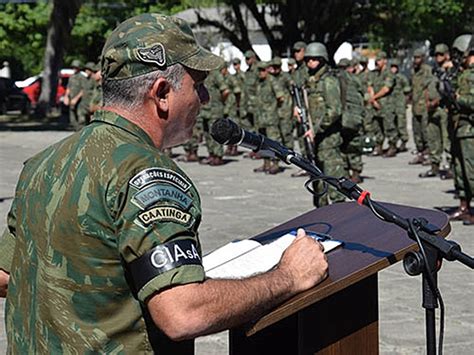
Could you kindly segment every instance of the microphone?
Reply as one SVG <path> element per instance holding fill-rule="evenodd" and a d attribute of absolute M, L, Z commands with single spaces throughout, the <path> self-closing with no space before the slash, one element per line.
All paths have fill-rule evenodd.
<path fill-rule="evenodd" d="M 214 140 L 220 144 L 227 145 L 239 145 L 250 149 L 256 152 L 260 152 L 263 156 L 271 158 L 276 157 L 289 164 L 290 164 L 290 159 L 296 155 L 294 151 L 288 148 L 276 141 L 270 139 L 261 134 L 253 132 L 250 132 L 241 128 L 233 121 L 227 118 L 221 118 L 214 122 L 211 128 L 211 135 Z"/>

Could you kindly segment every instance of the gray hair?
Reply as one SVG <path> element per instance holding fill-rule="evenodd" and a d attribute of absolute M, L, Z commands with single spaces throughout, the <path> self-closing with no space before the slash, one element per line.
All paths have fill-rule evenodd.
<path fill-rule="evenodd" d="M 103 100 L 104 106 L 117 106 L 129 110 L 135 110 L 141 107 L 154 82 L 160 78 L 166 79 L 171 86 L 173 90 L 179 90 L 182 84 L 182 80 L 186 71 L 184 67 L 179 64 L 175 64 L 162 71 L 158 70 L 142 75 L 121 80 L 105 80 L 102 82 L 103 96 Z"/>

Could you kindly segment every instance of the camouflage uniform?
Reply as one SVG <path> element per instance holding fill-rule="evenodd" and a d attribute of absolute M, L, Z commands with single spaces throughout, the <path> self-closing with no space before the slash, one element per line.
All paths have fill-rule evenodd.
<path fill-rule="evenodd" d="M 436 86 L 432 72 L 431 67 L 425 64 L 422 64 L 419 70 L 412 72 L 412 91 L 413 129 L 415 144 L 417 151 L 421 153 L 428 147 L 428 135 L 427 131 L 428 123 L 428 116 L 427 101 L 431 98 L 437 97 Z"/>
<path fill-rule="evenodd" d="M 407 143 L 409 138 L 407 128 L 406 107 L 407 109 L 406 101 L 406 97 L 411 91 L 410 84 L 408 78 L 404 75 L 399 72 L 395 76 L 395 85 L 391 97 L 393 101 L 393 105 L 397 130 L 397 135 L 401 142 L 403 147 Z"/>
<path fill-rule="evenodd" d="M 286 72 L 280 71 L 279 73 L 275 73 L 273 77 L 278 83 L 279 86 L 284 94 L 281 101 L 278 106 L 278 116 L 279 120 L 278 125 L 280 133 L 279 141 L 281 141 L 284 145 L 293 149 L 294 144 L 293 133 L 294 128 L 293 109 L 293 104 L 291 94 L 291 84 L 292 80 L 290 74 Z M 272 65 L 281 67 L 281 59 L 277 58 L 273 58 Z"/>
<path fill-rule="evenodd" d="M 291 77 L 294 82 L 296 86 L 300 87 L 300 88 L 304 86 L 307 79 L 309 75 L 308 74 L 308 70 L 304 61 L 299 63 L 298 64 L 297 69 L 296 69 Z M 297 121 L 295 125 L 296 129 L 296 135 L 298 138 L 298 143 L 301 151 L 303 151 L 305 145 L 304 140 L 303 134 L 306 133 L 302 131 L 302 127 Z"/>
<path fill-rule="evenodd" d="M 241 98 L 240 104 L 241 116 L 241 123 L 243 128 L 252 130 L 258 129 L 255 123 L 255 113 L 257 109 L 256 105 L 256 89 L 258 78 L 258 74 L 257 65 L 256 63 L 249 67 L 244 74 L 244 82 L 242 90 L 245 96 L 246 97 Z"/>
<path fill-rule="evenodd" d="M 372 86 L 375 93 L 379 92 L 384 86 L 390 89 L 389 94 L 382 97 L 377 100 L 380 106 L 380 110 L 374 109 L 373 114 L 372 122 L 374 130 L 376 145 L 381 147 L 386 137 L 391 148 L 395 147 L 397 142 L 397 130 L 391 96 L 395 85 L 395 80 L 393 75 L 387 66 L 381 71 L 376 69 L 371 78 L 370 86 Z"/>
<path fill-rule="evenodd" d="M 78 114 L 80 121 L 83 125 L 89 123 L 91 114 L 90 107 L 91 102 L 95 88 L 99 84 L 92 76 L 92 71 L 95 66 L 94 63 L 87 63 L 84 68 L 89 72 L 84 78 L 82 82 L 82 88 L 83 94 L 77 108 Z"/>
<path fill-rule="evenodd" d="M 364 126 L 365 137 L 363 138 L 367 143 L 367 149 L 372 149 L 368 146 L 374 146 L 375 139 L 376 134 L 373 123 L 373 118 L 374 110 L 372 105 L 368 104 L 369 95 L 368 88 L 372 79 L 373 72 L 367 69 L 362 71 L 357 75 L 363 87 L 364 91 L 364 96 L 366 111 L 365 109 Z"/>
<path fill-rule="evenodd" d="M 224 116 L 224 104 L 222 94 L 229 89 L 223 75 L 217 70 L 211 72 L 205 80 L 205 84 L 209 93 L 209 103 L 202 107 L 200 116 L 203 118 L 203 127 L 206 146 L 211 157 L 212 156 L 222 158 L 224 153 L 223 146 L 213 140 L 210 134 L 210 129 L 214 121 Z"/>
<path fill-rule="evenodd" d="M 358 77 L 354 74 L 349 73 L 345 69 L 341 69 L 339 76 L 341 90 L 342 112 L 342 129 L 341 133 L 343 141 L 341 148 L 341 152 L 343 157 L 346 176 L 350 176 L 355 182 L 361 182 L 359 176 L 362 171 L 363 166 L 362 161 L 362 138 L 364 133 L 364 129 L 363 125 L 365 116 L 364 95 L 365 91 L 363 86 Z"/>
<path fill-rule="evenodd" d="M 195 245 L 200 259 L 200 251 L 197 230 L 202 216 L 198 192 L 187 177 L 172 161 L 157 150 L 148 136 L 139 128 L 128 121 L 110 112 L 98 111 L 92 124 L 75 134 L 45 150 L 27 162 L 20 177 L 14 202 L 8 218 L 8 237 L 16 241 L 9 285 L 6 315 L 10 353 L 46 353 L 75 352 L 82 353 L 104 349 L 129 353 L 151 352 L 139 303 L 133 297 L 124 276 L 122 262 L 129 264 L 156 246 L 175 239 L 179 235 Z M 204 281 L 204 272 L 201 265 L 184 265 L 179 268 L 161 274 L 137 291 L 139 300 L 143 303 L 153 292 L 172 285 Z M 142 219 L 151 204 L 144 205 L 139 193 L 159 189 L 174 191 L 187 203 L 185 207 L 176 199 L 160 198 L 153 207 L 175 212 L 175 217 L 161 218 L 161 223 L 147 223 Z M 154 185 L 139 187 L 133 185 L 133 177 L 146 173 L 147 168 L 178 178 L 186 187 L 174 187 L 171 180 L 165 179 Z M 90 255 L 78 254 L 78 250 L 89 251 Z M 177 218 L 178 210 L 184 218 Z"/>
<path fill-rule="evenodd" d="M 273 140 L 279 141 L 280 137 L 278 107 L 279 103 L 284 98 L 285 92 L 276 79 L 268 73 L 265 79 L 259 78 L 257 82 L 255 93 L 256 97 L 255 106 L 255 123 L 260 133 Z M 279 171 L 277 159 L 272 160 L 272 164 L 270 164 L 270 159 L 265 158 L 263 165 L 261 168 L 254 169 L 255 172 L 267 172 L 278 173 Z M 257 66 L 259 70 L 267 70 L 269 63 L 267 62 L 259 62 Z"/>
<path fill-rule="evenodd" d="M 305 83 L 308 94 L 309 108 L 311 116 L 315 119 L 315 144 L 317 164 L 326 175 L 340 177 L 344 175 L 344 164 L 340 149 L 342 142 L 341 133 L 341 122 L 342 108 L 340 88 L 338 80 L 335 76 L 330 73 L 330 69 L 326 64 L 315 73 L 308 76 Z M 344 201 L 344 196 L 330 187 L 329 196 L 332 202 L 340 202 Z M 320 207 L 329 203 L 327 194 L 318 200 Z M 319 182 L 315 190 L 319 193 L 323 192 L 323 185 Z"/>
<path fill-rule="evenodd" d="M 70 101 L 80 93 L 85 85 L 86 78 L 83 72 L 79 71 L 70 77 L 68 82 L 69 98 Z M 77 130 L 85 123 L 82 119 L 83 117 L 80 110 L 80 106 L 82 98 L 73 106 L 70 102 L 69 109 L 69 120 L 74 129 Z"/>
<path fill-rule="evenodd" d="M 91 108 L 97 106 L 101 107 L 103 104 L 103 100 L 102 87 L 100 83 L 97 83 L 94 87 L 93 92 L 91 96 L 90 104 L 89 106 L 89 110 L 91 110 Z"/>
<path fill-rule="evenodd" d="M 201 207 L 198 192 L 188 177 L 169 159 L 161 153 L 147 133 L 130 121 L 112 112 L 97 111 L 93 122 L 78 132 L 51 146 L 27 161 L 21 174 L 8 218 L 8 227 L 3 235 L 0 251 L 0 268 L 11 272 L 5 314 L 9 353 L 18 354 L 123 353 L 132 354 L 181 353 L 183 346 L 188 352 L 193 342 L 171 343 L 153 323 L 145 302 L 155 293 L 171 286 L 199 282 L 205 279 L 197 230 L 201 220 Z M 179 63 L 203 71 L 214 70 L 223 62 L 196 44 L 189 26 L 180 20 L 153 14 L 144 14 L 121 23 L 105 44 L 102 59 L 104 79 L 119 80 L 158 70 L 165 63 L 170 66 Z M 166 53 L 155 49 L 166 44 Z M 177 49 L 173 42 L 181 44 Z"/>
<path fill-rule="evenodd" d="M 453 154 L 454 162 L 456 185 L 459 191 L 459 197 L 464 200 L 471 201 L 473 197 L 474 189 L 474 64 L 471 64 L 470 67 L 463 71 L 458 78 L 456 92 L 458 96 L 457 101 L 462 109 L 459 114 L 455 116 L 455 130 L 454 149 L 455 154 Z"/>

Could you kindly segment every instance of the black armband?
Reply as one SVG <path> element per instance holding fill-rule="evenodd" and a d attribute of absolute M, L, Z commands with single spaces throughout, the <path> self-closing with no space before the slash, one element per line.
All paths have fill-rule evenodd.
<path fill-rule="evenodd" d="M 128 264 L 124 263 L 125 271 L 125 276 L 135 298 L 137 298 L 138 292 L 151 280 L 157 276 L 166 272 L 184 265 L 202 265 L 202 261 L 194 240 L 188 239 L 171 241 L 155 247 L 137 259 Z"/>

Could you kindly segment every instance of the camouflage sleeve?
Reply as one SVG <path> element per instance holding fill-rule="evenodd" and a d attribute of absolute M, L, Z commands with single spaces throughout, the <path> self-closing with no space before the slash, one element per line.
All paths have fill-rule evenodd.
<path fill-rule="evenodd" d="M 272 80 L 272 84 L 273 90 L 277 99 L 284 97 L 285 93 L 284 89 L 281 84 L 278 80 Z"/>
<path fill-rule="evenodd" d="M 436 100 L 441 98 L 437 89 L 437 85 L 438 79 L 434 76 L 432 76 L 427 89 L 428 89 L 428 96 L 430 100 Z"/>
<path fill-rule="evenodd" d="M 393 74 L 392 73 L 388 73 L 384 80 L 384 86 L 390 89 L 393 89 L 395 85 L 395 78 Z"/>
<path fill-rule="evenodd" d="M 133 163 L 133 169 L 127 167 L 124 180 L 118 182 L 119 186 L 116 192 L 110 193 L 109 200 L 112 205 L 112 213 L 115 217 L 119 244 L 119 252 L 126 265 L 131 268 L 146 261 L 152 276 L 143 282 L 137 282 L 137 276 L 132 276 L 134 286 L 139 300 L 144 302 L 156 292 L 174 285 L 202 282 L 205 276 L 201 261 L 201 249 L 199 244 L 197 231 L 201 218 L 200 200 L 197 191 L 188 178 L 167 158 L 144 158 Z"/>
<path fill-rule="evenodd" d="M 242 90 L 242 89 L 238 80 L 236 77 L 232 76 L 231 78 L 232 86 L 232 90 L 234 94 L 241 94 Z"/>
<path fill-rule="evenodd" d="M 461 79 L 459 84 L 460 84 L 458 92 L 459 96 L 457 101 L 462 108 L 471 112 L 474 112 L 474 70 L 471 69 L 463 75 Z"/>
<path fill-rule="evenodd" d="M 402 82 L 402 90 L 405 95 L 409 94 L 410 93 L 412 89 L 410 85 L 410 83 L 408 79 L 405 75 L 401 74 Z"/>
<path fill-rule="evenodd" d="M 15 246 L 16 218 L 16 203 L 14 199 L 11 209 L 8 214 L 7 221 L 7 227 L 0 238 L 0 268 L 9 273 L 11 268 Z"/>
<path fill-rule="evenodd" d="M 323 85 L 324 85 L 324 96 L 325 108 L 323 117 L 321 117 L 320 126 L 322 129 L 326 129 L 336 121 L 341 116 L 342 112 L 342 106 L 340 88 L 338 79 L 331 76 L 325 78 Z"/>
<path fill-rule="evenodd" d="M 217 83 L 219 90 L 221 93 L 227 90 L 229 90 L 229 87 L 225 80 L 224 76 L 219 73 L 219 75 L 217 77 Z"/>

